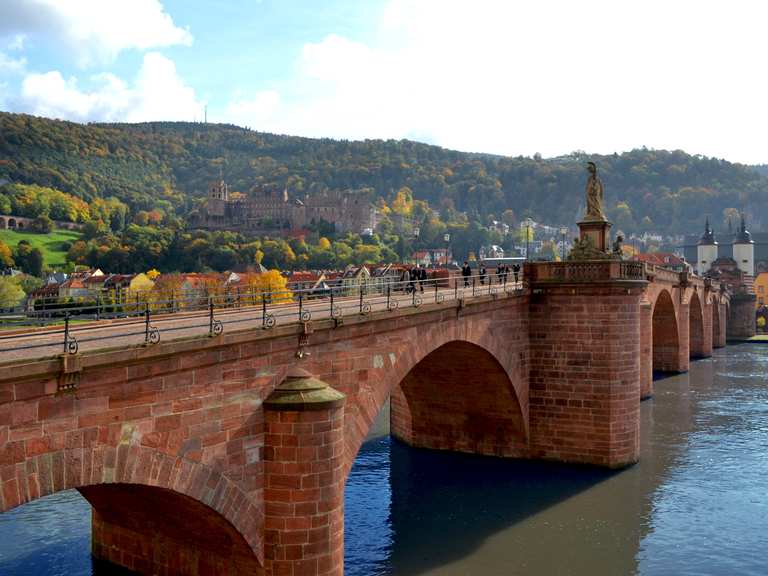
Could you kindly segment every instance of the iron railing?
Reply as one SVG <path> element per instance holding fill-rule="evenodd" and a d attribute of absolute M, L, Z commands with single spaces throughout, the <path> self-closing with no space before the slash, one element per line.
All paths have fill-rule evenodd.
<path fill-rule="evenodd" d="M 115 345 L 156 344 L 163 338 L 177 334 L 181 337 L 201 333 L 214 337 L 234 328 L 258 328 L 268 330 L 278 325 L 309 322 L 314 319 L 332 319 L 338 324 L 349 316 L 366 316 L 372 312 L 396 310 L 405 307 L 417 308 L 428 303 L 441 304 L 449 301 L 489 295 L 506 294 L 523 288 L 513 273 L 482 275 L 476 274 L 466 277 L 456 275 L 430 279 L 397 281 L 393 278 L 358 280 L 341 280 L 339 284 L 327 288 L 263 291 L 230 290 L 215 294 L 204 294 L 198 291 L 176 292 L 172 294 L 146 293 L 127 301 L 117 302 L 101 298 L 63 304 L 59 302 L 40 303 L 30 308 L 0 311 L 0 360 L 35 357 L 40 351 L 48 354 L 75 354 L 87 343 L 89 349 L 99 349 L 98 342 Z"/>

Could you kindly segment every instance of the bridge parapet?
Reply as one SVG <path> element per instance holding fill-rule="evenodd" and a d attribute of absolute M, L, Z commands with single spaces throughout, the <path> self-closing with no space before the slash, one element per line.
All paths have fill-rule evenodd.
<path fill-rule="evenodd" d="M 538 262 L 534 264 L 527 264 L 525 268 L 525 276 L 531 283 L 554 282 L 570 282 L 589 283 L 605 281 L 618 281 L 622 280 L 635 281 L 642 281 L 646 279 L 644 264 L 640 262 L 613 260 L 595 260 L 591 261 L 567 262 Z"/>

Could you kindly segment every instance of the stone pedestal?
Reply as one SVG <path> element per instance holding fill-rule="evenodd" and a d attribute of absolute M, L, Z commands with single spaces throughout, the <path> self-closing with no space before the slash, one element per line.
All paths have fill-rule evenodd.
<path fill-rule="evenodd" d="M 265 554 L 267 575 L 343 576 L 343 541 L 344 521 L 343 420 L 345 396 L 303 370 L 293 369 L 264 403 L 266 435 L 265 445 Z"/>
<path fill-rule="evenodd" d="M 577 223 L 580 231 L 580 242 L 587 240 L 598 250 L 602 252 L 610 252 L 611 247 L 610 240 L 610 229 L 612 224 L 605 220 L 584 220 Z"/>

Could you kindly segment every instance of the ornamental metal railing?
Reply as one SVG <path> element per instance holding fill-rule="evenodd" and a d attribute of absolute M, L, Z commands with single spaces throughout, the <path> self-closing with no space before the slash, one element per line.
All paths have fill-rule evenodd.
<path fill-rule="evenodd" d="M 276 326 L 309 322 L 328 318 L 338 325 L 351 316 L 364 317 L 374 312 L 390 312 L 403 308 L 418 308 L 425 304 L 438 304 L 481 296 L 506 294 L 522 290 L 521 274 L 492 272 L 484 275 L 476 273 L 470 276 L 452 275 L 422 280 L 414 279 L 398 280 L 394 278 L 340 279 L 335 285 L 300 289 L 257 290 L 231 289 L 212 294 L 199 291 L 149 292 L 131 294 L 129 298 L 119 299 L 100 296 L 71 301 L 37 299 L 28 307 L 0 311 L 0 362 L 60 354 L 77 354 L 85 345 L 91 350 L 117 346 L 154 345 L 166 338 L 206 335 L 214 337 L 233 329 L 271 329 Z"/>

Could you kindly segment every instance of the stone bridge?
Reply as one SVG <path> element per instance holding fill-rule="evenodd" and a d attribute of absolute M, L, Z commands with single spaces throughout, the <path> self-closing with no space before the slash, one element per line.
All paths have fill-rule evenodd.
<path fill-rule="evenodd" d="M 639 263 L 607 262 L 529 264 L 524 290 L 374 313 L 338 323 L 328 319 L 267 330 L 246 330 L 218 335 L 6 364 L 0 372 L 0 507 L 2 511 L 62 490 L 77 488 L 93 507 L 93 555 L 142 573 L 308 575 L 343 574 L 344 485 L 359 448 L 382 405 L 391 397 L 391 433 L 413 446 L 517 458 L 541 458 L 611 467 L 629 466 L 639 458 L 639 400 L 652 394 L 652 370 L 685 371 L 690 357 L 703 357 L 725 342 L 728 295 L 701 279 Z"/>
<path fill-rule="evenodd" d="M 0 229 L 21 230 L 29 229 L 36 218 L 25 217 L 13 215 L 4 215 L 0 214 Z M 81 230 L 83 226 L 82 224 L 70 222 L 53 220 L 55 227 L 60 229 L 77 230 Z"/>

